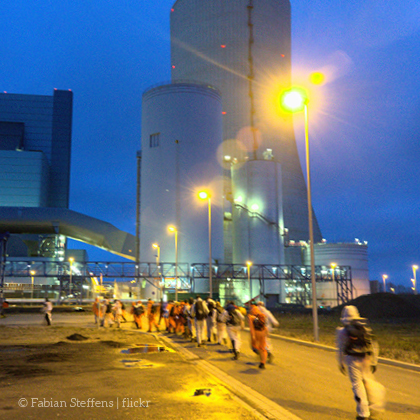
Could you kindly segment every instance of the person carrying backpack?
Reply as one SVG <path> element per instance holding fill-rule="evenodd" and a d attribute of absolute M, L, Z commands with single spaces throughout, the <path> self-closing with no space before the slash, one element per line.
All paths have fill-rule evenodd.
<path fill-rule="evenodd" d="M 232 348 L 234 355 L 234 360 L 237 360 L 239 357 L 241 346 L 241 337 L 242 321 L 245 319 L 241 313 L 235 305 L 233 301 L 229 301 L 222 316 L 222 321 L 226 322 L 227 332 L 232 344 Z"/>
<path fill-rule="evenodd" d="M 138 330 L 142 328 L 142 321 L 145 311 L 144 307 L 141 301 L 136 302 L 138 303 L 132 303 L 132 306 L 131 313 L 133 316 L 134 322 Z"/>
<path fill-rule="evenodd" d="M 344 326 L 337 329 L 336 337 L 338 366 L 340 371 L 345 375 L 347 370 L 356 402 L 357 420 L 374 419 L 370 416 L 376 412 L 384 411 L 385 399 L 385 388 L 375 380 L 373 375 L 376 370 L 379 351 L 379 347 L 365 318 L 360 317 L 358 309 L 355 306 L 349 305 L 344 307 L 341 316 L 341 321 Z"/>
<path fill-rule="evenodd" d="M 203 301 L 200 296 L 197 296 L 195 303 L 192 305 L 190 313 L 192 318 L 194 318 L 195 322 L 196 332 L 197 346 L 201 348 L 203 336 L 203 332 L 205 329 L 205 323 L 207 316 L 209 312 L 206 302 Z"/>
<path fill-rule="evenodd" d="M 216 340 L 216 311 L 215 306 L 216 308 L 216 302 L 210 298 L 208 298 L 207 301 L 207 306 L 209 311 L 206 322 L 207 322 L 207 335 L 208 341 L 209 343 L 213 340 L 212 339 Z"/>
<path fill-rule="evenodd" d="M 223 344 L 227 345 L 227 335 L 226 320 L 223 316 L 224 309 L 221 305 L 219 301 L 218 303 L 217 301 L 215 310 L 216 312 L 216 316 L 217 336 L 217 340 L 219 345 Z"/>
<path fill-rule="evenodd" d="M 266 340 L 267 338 L 268 332 L 266 324 L 266 316 L 256 304 L 256 302 L 252 301 L 250 310 L 248 316 L 249 325 L 251 337 L 251 344 L 252 348 L 258 352 L 260 356 L 260 360 L 259 369 L 265 369 L 265 365 L 267 360 L 267 344 Z"/>

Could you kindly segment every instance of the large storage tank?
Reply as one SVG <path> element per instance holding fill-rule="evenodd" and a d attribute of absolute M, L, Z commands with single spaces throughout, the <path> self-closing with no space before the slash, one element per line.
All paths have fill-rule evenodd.
<path fill-rule="evenodd" d="M 334 263 L 338 266 L 351 266 L 353 290 L 353 297 L 355 298 L 361 295 L 369 294 L 370 290 L 367 248 L 366 243 L 355 242 L 353 243 L 318 243 L 314 245 L 315 259 L 315 265 L 320 266 L 324 266 L 326 270 L 331 271 L 331 264 Z M 336 290 L 336 286 L 333 282 L 317 283 L 317 294 L 318 298 L 322 303 L 322 300 L 328 301 L 331 299 L 336 302 L 337 295 Z M 308 247 L 305 251 L 305 264 L 310 266 L 310 252 Z"/>
<path fill-rule="evenodd" d="M 161 246 L 160 262 L 175 262 L 175 237 L 166 230 L 169 224 L 175 225 L 178 230 L 178 263 L 207 263 L 209 258 L 208 237 L 208 209 L 207 202 L 200 202 L 197 197 L 198 191 L 204 187 L 210 190 L 212 195 L 212 224 L 213 242 L 212 251 L 214 259 L 220 259 L 223 255 L 222 231 L 223 227 L 223 213 L 220 206 L 222 195 L 222 168 L 217 161 L 216 154 L 221 141 L 222 131 L 222 118 L 221 97 L 217 90 L 207 85 L 184 83 L 173 83 L 152 88 L 143 94 L 142 117 L 142 138 L 140 248 L 140 261 L 155 262 L 155 251 L 152 247 L 153 242 Z"/>
<path fill-rule="evenodd" d="M 289 238 L 295 240 L 308 240 L 307 200 L 306 188 L 295 141 L 291 116 L 279 115 L 277 103 L 280 91 L 291 86 L 291 9 L 289 0 L 260 0 L 252 2 L 248 0 L 177 0 L 171 11 L 171 53 L 172 75 L 174 79 L 198 80 L 213 85 L 223 93 L 223 128 L 224 154 L 240 161 L 247 159 L 263 159 L 263 153 L 268 149 L 272 149 L 273 159 L 281 164 L 282 176 L 284 225 L 289 231 Z M 314 219 L 315 241 L 321 241 L 321 235 L 316 219 Z M 225 210 L 230 213 L 230 203 L 225 201 Z M 289 263 L 301 264 L 300 258 L 295 261 L 287 259 Z M 225 234 L 229 245 L 229 232 L 227 227 Z M 231 188 L 227 181 L 225 189 Z"/>

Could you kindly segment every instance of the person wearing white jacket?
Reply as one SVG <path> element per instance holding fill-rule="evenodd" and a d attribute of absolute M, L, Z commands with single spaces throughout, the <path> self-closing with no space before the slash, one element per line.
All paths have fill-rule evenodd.
<path fill-rule="evenodd" d="M 352 385 L 352 388 L 356 402 L 357 420 L 370 419 L 374 419 L 376 412 L 384 411 L 385 401 L 385 388 L 375 380 L 373 374 L 376 370 L 377 363 L 378 359 L 379 347 L 371 332 L 370 328 L 366 324 L 367 320 L 360 317 L 358 309 L 354 306 L 350 305 L 344 307 L 341 316 L 341 321 L 344 326 L 337 329 L 336 337 L 337 345 L 337 357 L 339 370 L 344 374 L 347 372 Z"/>

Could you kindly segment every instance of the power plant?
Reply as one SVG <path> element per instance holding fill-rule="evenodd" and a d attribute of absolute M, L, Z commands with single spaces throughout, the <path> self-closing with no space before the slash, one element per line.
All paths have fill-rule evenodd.
<path fill-rule="evenodd" d="M 160 250 L 160 261 L 175 261 L 175 250 L 178 262 L 193 264 L 207 262 L 209 253 L 206 207 L 197 201 L 197 192 L 205 187 L 211 193 L 212 257 L 214 266 L 228 265 L 244 267 L 243 276 L 246 280 L 247 270 L 246 261 L 252 262 L 252 266 L 305 266 L 309 264 L 307 190 L 299 159 L 291 116 L 279 111 L 278 99 L 281 92 L 291 86 L 291 9 L 289 0 L 233 0 L 177 0 L 170 11 L 172 83 L 153 87 L 144 93 L 142 116 L 140 229 L 140 260 L 152 261 L 155 254 L 152 243 L 166 243 Z M 369 293 L 366 244 L 325 244 L 313 212 L 316 263 L 324 267 L 317 275 L 324 285 L 319 296 L 327 302 L 337 300 L 336 273 L 331 273 L 331 262 L 343 266 L 356 265 L 358 274 L 349 290 L 356 295 Z M 273 299 L 284 303 L 299 287 L 287 283 L 287 268 L 285 278 L 278 277 L 272 270 L 270 283 L 263 276 L 264 286 L 276 284 Z M 209 291 L 208 279 L 219 276 L 212 266 L 213 273 L 204 275 L 207 282 L 195 283 L 196 290 L 205 293 Z M 172 246 L 166 229 L 169 224 L 175 225 L 178 233 L 177 243 Z M 251 298 L 252 293 L 232 293 L 234 297 Z M 226 280 L 217 285 L 219 294 L 226 286 Z M 327 245 L 330 250 L 326 259 L 324 250 Z M 307 270 L 302 268 L 303 277 L 307 276 Z"/>

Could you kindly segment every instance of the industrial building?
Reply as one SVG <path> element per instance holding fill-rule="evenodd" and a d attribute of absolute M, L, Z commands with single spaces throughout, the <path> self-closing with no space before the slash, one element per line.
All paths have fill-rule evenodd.
<path fill-rule="evenodd" d="M 209 280 L 208 266 L 197 270 L 197 266 L 208 261 L 209 252 L 206 207 L 196 199 L 198 190 L 206 188 L 211 192 L 211 205 L 213 278 L 218 278 L 218 269 L 229 266 L 228 275 L 215 286 L 220 296 L 227 286 L 226 282 L 240 272 L 246 284 L 247 270 L 246 261 L 261 270 L 258 278 L 248 279 L 250 284 L 256 283 L 277 302 L 295 301 L 298 288 L 308 294 L 306 288 L 286 280 L 295 267 L 303 267 L 295 272 L 307 278 L 309 228 L 306 185 L 297 149 L 291 116 L 279 111 L 278 94 L 291 86 L 291 8 L 289 0 L 235 0 L 177 0 L 170 10 L 172 82 L 150 88 L 143 94 L 141 161 L 140 240 L 141 260 L 153 261 L 156 255 L 152 243 L 166 244 L 159 248 L 159 260 L 195 265 L 195 272 L 202 272 L 202 279 Z M 323 284 L 317 296 L 329 305 L 339 301 L 343 294 L 355 296 L 369 292 L 366 244 L 325 244 L 313 211 L 315 252 L 318 281 Z M 241 300 L 252 297 L 252 286 L 236 284 L 243 292 L 229 294 Z M 171 243 L 167 229 L 169 223 L 177 228 L 177 243 Z M 336 279 L 344 274 L 350 285 L 339 292 Z M 195 282 L 196 291 L 209 292 L 209 284 Z M 340 266 L 333 272 L 331 266 L 333 262 Z M 348 266 L 357 267 L 353 272 Z"/>

